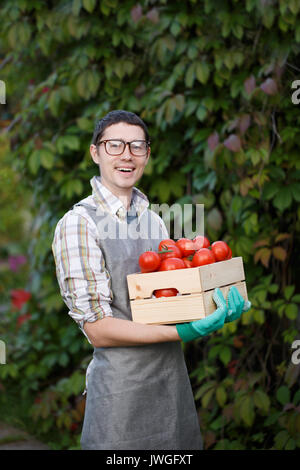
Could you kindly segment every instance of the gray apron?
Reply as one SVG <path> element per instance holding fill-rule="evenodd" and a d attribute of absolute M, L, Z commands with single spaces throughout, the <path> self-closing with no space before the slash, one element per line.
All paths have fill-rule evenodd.
<path fill-rule="evenodd" d="M 86 450 L 202 450 L 202 439 L 193 395 L 180 341 L 125 347 L 95 347 L 89 373 L 85 413 L 81 438 L 81 449 Z M 99 210 L 85 203 L 78 203 L 73 206 L 81 205 L 85 206 L 89 214 L 96 224 L 99 234 L 98 244 L 103 253 L 106 269 L 110 277 L 110 287 L 113 295 L 111 306 L 114 317 L 132 321 L 126 275 L 141 271 L 137 261 L 141 253 L 151 248 L 156 251 L 159 242 L 164 238 L 157 219 L 149 209 L 145 210 L 140 219 L 130 210 L 127 216 L 127 222 L 121 222 L 107 213 L 98 214 Z M 137 239 L 122 239 L 119 230 L 122 224 L 131 227 L 136 233 L 140 230 L 141 236 Z M 112 239 L 103 235 L 107 228 L 107 222 L 116 229 L 118 239 Z M 156 239 L 149 236 L 151 225 L 160 232 Z"/>

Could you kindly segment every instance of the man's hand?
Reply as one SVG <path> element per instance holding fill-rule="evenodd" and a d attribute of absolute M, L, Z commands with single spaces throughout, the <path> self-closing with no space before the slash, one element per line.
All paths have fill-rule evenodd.
<path fill-rule="evenodd" d="M 227 305 L 222 293 L 219 288 L 216 288 L 213 293 L 213 298 L 218 308 L 210 315 L 200 320 L 195 321 L 187 323 L 177 324 L 176 323 L 176 327 L 178 334 L 182 340 L 182 341 L 187 342 L 207 335 L 223 327 L 226 317 L 228 309 Z"/>
<path fill-rule="evenodd" d="M 227 298 L 228 302 L 228 309 L 226 314 L 225 323 L 231 322 L 236 320 L 239 319 L 243 312 L 247 312 L 251 307 L 251 302 L 249 301 L 245 301 L 235 286 L 232 286 L 229 291 Z"/>
<path fill-rule="evenodd" d="M 224 323 L 232 322 L 240 318 L 243 312 L 248 311 L 251 307 L 251 302 L 245 301 L 235 286 L 232 286 L 229 290 L 228 297 L 227 295 L 228 306 L 219 288 L 214 289 L 213 298 L 218 308 L 210 315 L 200 320 L 188 323 L 178 324 L 176 326 L 178 334 L 182 341 L 187 342 L 207 335 L 223 327 Z"/>

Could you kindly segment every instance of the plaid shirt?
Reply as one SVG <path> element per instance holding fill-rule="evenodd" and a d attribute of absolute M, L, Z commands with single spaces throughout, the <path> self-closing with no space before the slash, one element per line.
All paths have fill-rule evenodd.
<path fill-rule="evenodd" d="M 110 306 L 112 299 L 112 293 L 110 287 L 110 277 L 105 268 L 103 254 L 97 242 L 99 236 L 95 223 L 90 217 L 85 207 L 79 206 L 70 210 L 58 221 L 55 231 L 52 247 L 56 268 L 56 274 L 62 297 L 69 310 L 69 314 L 76 322 L 89 341 L 83 328 L 85 321 L 92 322 L 108 316 L 114 316 Z M 120 199 L 110 192 L 101 182 L 100 176 L 94 176 L 90 181 L 93 191 L 91 195 L 81 201 L 97 207 L 101 206 L 102 210 L 108 212 L 121 221 L 125 221 L 126 211 Z M 139 216 L 149 207 L 148 198 L 134 186 L 131 203 Z M 168 239 L 169 236 L 167 230 L 161 218 L 161 224 Z"/>

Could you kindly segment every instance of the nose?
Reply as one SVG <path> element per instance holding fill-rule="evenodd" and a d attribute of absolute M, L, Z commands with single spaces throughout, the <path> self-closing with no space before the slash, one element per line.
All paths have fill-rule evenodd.
<path fill-rule="evenodd" d="M 131 151 L 130 153 L 129 143 L 126 143 L 125 148 L 122 154 L 121 153 L 121 158 L 130 159 L 132 158 Z"/>

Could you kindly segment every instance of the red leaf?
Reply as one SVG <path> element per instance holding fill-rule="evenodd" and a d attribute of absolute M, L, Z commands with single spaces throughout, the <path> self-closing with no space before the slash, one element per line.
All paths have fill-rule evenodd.
<path fill-rule="evenodd" d="M 252 93 L 256 86 L 256 81 L 254 76 L 253 75 L 244 81 L 244 86 L 247 93 L 248 94 L 250 95 Z"/>
<path fill-rule="evenodd" d="M 131 15 L 132 19 L 136 24 L 142 16 L 142 8 L 140 4 L 138 4 L 131 9 Z"/>
<path fill-rule="evenodd" d="M 241 150 L 241 143 L 240 139 L 237 135 L 233 134 L 232 134 L 224 141 L 224 145 L 230 150 L 234 152 L 237 152 Z"/>
<path fill-rule="evenodd" d="M 208 145 L 210 150 L 212 151 L 216 148 L 219 143 L 219 137 L 218 132 L 215 131 L 215 132 L 210 135 L 207 140 Z"/>
<path fill-rule="evenodd" d="M 287 253 L 285 249 L 280 246 L 277 246 L 272 249 L 273 256 L 277 259 L 281 261 L 284 261 L 286 259 L 287 255 Z"/>
<path fill-rule="evenodd" d="M 150 21 L 154 23 L 154 24 L 159 22 L 159 14 L 157 9 L 156 8 L 152 8 L 146 15 L 146 16 Z"/>
<path fill-rule="evenodd" d="M 24 303 L 26 303 L 31 297 L 31 293 L 22 289 L 16 289 L 11 291 L 11 297 L 12 305 L 18 309 L 21 309 Z"/>
<path fill-rule="evenodd" d="M 243 134 L 247 131 L 247 130 L 249 127 L 251 122 L 251 118 L 249 114 L 244 114 L 244 115 L 240 117 L 239 124 L 239 129 L 242 135 Z"/>
<path fill-rule="evenodd" d="M 275 95 L 278 91 L 277 85 L 275 81 L 271 78 L 269 78 L 263 82 L 260 86 L 261 89 L 268 95 Z"/>
<path fill-rule="evenodd" d="M 23 323 L 27 321 L 31 318 L 31 314 L 27 313 L 29 314 L 24 314 L 19 316 L 17 320 L 17 326 L 20 327 Z"/>

